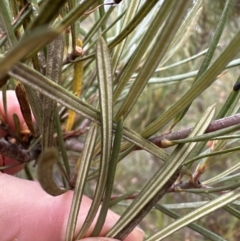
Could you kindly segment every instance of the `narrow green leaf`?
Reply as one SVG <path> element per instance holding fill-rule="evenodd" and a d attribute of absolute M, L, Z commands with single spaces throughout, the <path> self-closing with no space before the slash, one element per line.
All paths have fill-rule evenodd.
<path fill-rule="evenodd" d="M 240 124 L 239 124 L 219 130 L 211 133 L 207 133 L 200 136 L 197 136 L 189 138 L 177 140 L 170 141 L 176 144 L 192 142 L 209 141 L 207 140 L 213 139 L 222 135 L 230 133 L 234 131 L 240 130 Z M 223 139 L 225 139 L 224 137 Z"/>
<path fill-rule="evenodd" d="M 66 234 L 65 241 L 72 241 L 74 236 L 79 211 L 85 185 L 87 176 L 92 158 L 93 153 L 97 136 L 98 131 L 97 133 L 98 128 L 96 124 L 92 124 L 92 125 L 89 131 L 86 139 L 82 156 L 79 169 L 78 172 L 74 193 L 71 207 L 68 221 Z"/>
<path fill-rule="evenodd" d="M 0 64 L 0 80 L 7 74 L 7 71 L 12 68 L 12 66 L 31 52 L 35 49 L 45 45 L 59 35 L 59 32 L 56 31 L 51 29 L 45 28 L 41 28 L 43 29 L 37 29 L 36 31 L 32 32 L 30 36 L 27 36 L 22 39 L 18 44 L 7 53 L 5 57 L 1 59 Z M 0 87 L 4 85 L 5 83 L 0 82 Z"/>
<path fill-rule="evenodd" d="M 126 13 L 124 16 L 123 22 L 121 27 L 123 28 L 127 27 L 126 26 L 129 22 L 134 16 L 135 15 L 139 5 L 141 1 L 139 0 L 133 0 L 129 2 L 128 5 Z M 112 59 L 112 66 L 114 72 L 116 68 L 123 50 L 124 46 L 126 42 L 127 38 L 126 38 L 117 45 L 113 52 Z"/>
<path fill-rule="evenodd" d="M 137 191 L 131 191 L 124 193 L 124 194 L 117 197 L 111 200 L 109 204 L 109 207 L 115 206 L 116 205 L 122 201 L 126 200 L 127 199 L 131 196 L 137 193 L 135 192 Z"/>
<path fill-rule="evenodd" d="M 82 2 L 79 4 L 74 8 L 70 11 L 69 12 L 62 20 L 59 24 L 58 23 L 57 29 L 61 31 L 61 32 L 65 30 L 69 25 L 74 22 L 86 12 L 90 7 L 96 3 L 96 0 L 86 0 Z"/>
<path fill-rule="evenodd" d="M 101 201 L 103 196 L 104 190 L 106 186 L 106 182 L 108 174 L 110 155 L 111 155 L 112 137 L 113 124 L 113 120 L 112 87 L 112 72 L 111 68 L 109 55 L 107 46 L 103 38 L 100 35 L 97 44 L 97 72 L 99 87 L 100 106 L 101 122 L 101 156 L 99 172 L 98 181 L 93 201 L 85 221 L 80 231 L 77 236 L 77 240 L 83 237 L 90 226 L 93 220 L 97 213 Z"/>
<path fill-rule="evenodd" d="M 105 14 L 100 20 L 101 21 L 96 22 L 95 26 L 92 28 L 91 29 L 91 30 L 85 37 L 83 41 L 84 45 L 88 44 L 88 43 L 92 37 L 96 34 L 101 27 L 109 18 L 114 9 L 114 8 L 112 5 Z"/>
<path fill-rule="evenodd" d="M 48 45 L 47 50 L 46 72 L 46 76 L 52 80 L 54 82 L 58 83 L 61 77 L 62 62 L 63 52 L 63 41 L 62 36 L 58 36 L 53 42 Z M 42 101 L 43 121 L 42 143 L 42 148 L 53 146 L 54 144 L 54 137 L 53 135 L 55 131 L 54 121 L 55 123 L 55 117 L 54 113 L 57 106 L 57 101 L 53 100 L 46 96 L 44 96 Z"/>
<path fill-rule="evenodd" d="M 161 65 L 162 65 L 168 61 L 184 43 L 186 39 L 187 38 L 188 38 L 190 33 L 192 30 L 196 25 L 201 13 L 203 0 L 198 0 L 196 1 L 195 1 L 193 6 L 190 10 L 180 27 L 177 31 L 174 37 L 169 46 L 165 56 L 161 63 Z"/>
<path fill-rule="evenodd" d="M 29 18 L 33 11 L 33 8 L 31 4 L 29 4 L 28 9 L 27 7 L 26 11 L 24 11 L 23 15 L 22 15 L 18 18 L 17 22 L 14 22 L 13 25 L 13 29 L 14 31 L 22 25 L 24 21 L 25 20 Z M 6 42 L 8 37 L 7 36 L 6 34 L 5 36 L 3 36 L 0 40 L 0 47 L 2 47 L 2 45 Z M 9 25 L 11 22 L 12 21 L 9 21 Z M 3 9 L 2 7 L 1 9 Z"/>
<path fill-rule="evenodd" d="M 121 32 L 121 33 L 117 35 L 115 39 L 111 42 L 110 41 L 109 48 L 111 49 L 116 46 L 122 41 L 135 29 L 137 25 L 141 23 L 141 22 L 149 13 L 158 2 L 158 0 L 153 0 L 145 2 L 144 3 L 134 17 L 128 24 Z"/>
<path fill-rule="evenodd" d="M 166 22 L 162 30 L 157 37 L 154 45 L 151 51 L 151 55 L 149 55 L 145 63 L 141 69 L 138 76 L 130 90 L 128 94 L 115 117 L 116 120 L 122 116 L 125 118 L 129 113 L 135 103 L 142 92 L 152 74 L 153 74 L 157 66 L 163 57 L 170 43 L 170 41 L 173 37 L 177 28 L 179 27 L 182 18 L 186 12 L 187 8 L 189 5 L 190 1 L 186 0 L 184 1 L 175 1 L 175 4 L 170 16 Z"/>
<path fill-rule="evenodd" d="M 25 85 L 26 93 L 28 97 L 30 105 L 31 105 L 31 109 L 33 113 L 38 127 L 41 133 L 42 133 L 43 127 L 43 123 L 42 110 L 41 101 L 37 92 L 33 89 L 27 85 Z"/>
<path fill-rule="evenodd" d="M 217 192 L 221 192 L 223 191 L 228 192 L 230 190 L 234 190 L 240 187 L 240 182 L 238 181 L 239 182 L 235 182 L 232 184 L 224 185 L 220 187 L 204 188 L 194 188 L 181 190 L 184 192 L 188 192 L 190 193 L 201 194 L 199 193 L 207 194 Z"/>
<path fill-rule="evenodd" d="M 113 188 L 115 174 L 118 161 L 118 155 L 119 155 L 122 138 L 123 126 L 123 121 L 124 120 L 120 119 L 117 125 L 114 140 L 111 157 L 109 168 L 108 176 L 107 178 L 105 190 L 102 204 L 97 223 L 91 236 L 95 236 L 99 235 L 99 234 L 102 229 L 103 225 L 104 225 L 107 214 L 109 208 L 110 200 Z"/>
<path fill-rule="evenodd" d="M 70 166 L 68 160 L 65 144 L 63 137 L 61 126 L 60 117 L 58 112 L 58 108 L 56 108 L 55 111 L 55 123 L 57 136 L 58 140 L 59 148 L 61 152 L 63 160 L 63 164 L 64 164 L 68 179 L 69 181 L 70 179 Z"/>
<path fill-rule="evenodd" d="M 76 49 L 77 33 L 76 29 L 77 30 L 76 22 L 72 22 L 71 27 L 71 32 L 70 30 L 72 42 L 72 51 L 74 52 Z M 69 11 L 70 11 L 76 7 L 77 3 L 77 1 L 75 0 L 68 0 Z"/>
<path fill-rule="evenodd" d="M 134 53 L 126 64 L 124 69 L 123 70 L 116 79 L 115 82 L 119 83 L 117 86 L 116 90 L 114 91 L 114 95 L 113 99 L 114 103 L 116 102 L 130 78 L 134 72 L 141 59 L 145 53 L 147 48 L 150 46 L 161 26 L 164 22 L 175 2 L 171 1 L 164 1 L 164 2 L 160 9 L 158 14 L 156 14 L 156 15 L 148 29 L 148 34 L 145 34 L 142 39 Z"/>
<path fill-rule="evenodd" d="M 223 32 L 225 24 L 227 20 L 228 15 L 230 11 L 231 6 L 233 2 L 233 0 L 228 0 L 225 5 L 222 15 L 220 19 L 214 35 L 211 42 L 209 46 L 208 52 L 207 52 L 200 68 L 196 77 L 194 81 L 194 83 L 198 82 L 200 77 L 206 71 L 209 66 L 214 54 L 219 42 L 221 36 Z M 191 104 L 190 104 L 180 113 L 177 115 L 174 121 L 174 125 L 175 124 L 181 120 L 186 113 L 189 108 Z"/>
<path fill-rule="evenodd" d="M 206 50 L 204 50 L 196 54 L 191 56 L 192 57 L 186 58 L 182 60 L 166 66 L 161 67 L 155 70 L 155 74 L 160 72 L 164 70 L 168 70 L 168 69 L 176 67 L 181 65 L 192 61 L 204 55 L 205 55 L 208 50 L 207 48 Z"/>
<path fill-rule="evenodd" d="M 33 21 L 30 27 L 28 28 L 31 30 L 36 29 L 37 27 L 50 24 L 52 20 L 56 19 L 55 18 L 59 13 L 59 11 L 66 1 L 67 0 L 55 0 L 54 3 L 50 0 L 44 2 L 43 6 L 40 10 L 39 14 L 38 15 Z M 28 35 L 28 32 L 27 33 Z"/>
<path fill-rule="evenodd" d="M 1 0 L 0 3 L 0 19 L 1 27 L 5 30 L 8 37 L 8 40 L 11 47 L 15 45 L 17 42 L 17 40 L 11 24 L 11 18 L 9 14 L 9 9 L 7 8 L 8 4 L 9 3 L 5 0 Z"/>
<path fill-rule="evenodd" d="M 240 213 L 236 208 L 232 207 L 233 206 L 229 204 L 229 205 L 224 206 L 223 209 L 225 210 L 238 219 L 240 219 Z"/>
<path fill-rule="evenodd" d="M 183 227 L 184 227 L 214 211 L 226 205 L 239 198 L 240 194 L 239 190 L 235 190 L 228 193 L 219 197 L 214 200 L 209 202 L 205 205 L 188 214 L 181 218 L 180 218 L 165 228 L 156 233 L 147 239 L 146 241 L 158 241 L 162 240 Z"/>
<path fill-rule="evenodd" d="M 100 119 L 98 111 L 90 105 L 78 98 L 72 94 L 67 90 L 44 76 L 42 74 L 27 66 L 19 63 L 14 66 L 12 70 L 9 71 L 9 74 L 29 86 L 52 99 L 72 110 L 92 120 L 99 120 Z"/>
<path fill-rule="evenodd" d="M 171 120 L 178 113 L 182 110 L 189 104 L 201 93 L 214 82 L 216 77 L 229 62 L 236 54 L 240 48 L 239 42 L 240 40 L 240 32 L 236 34 L 236 35 L 225 49 L 206 72 L 200 77 L 198 81 L 173 105 L 153 122 L 140 133 L 145 137 L 151 136 L 155 133 Z"/>
<path fill-rule="evenodd" d="M 215 182 L 220 179 L 227 176 L 232 173 L 239 170 L 240 166 L 240 163 L 237 163 L 226 170 L 222 172 L 218 175 L 217 175 L 210 179 L 204 182 L 204 184 L 209 184 Z"/>
<path fill-rule="evenodd" d="M 212 241 L 227 241 L 218 235 L 212 232 L 201 226 L 194 223 L 192 223 L 186 226 L 188 227 L 204 236 L 206 238 L 211 240 Z M 175 219 L 179 219 L 180 217 L 180 215 L 173 211 L 167 208 L 162 205 L 157 204 L 155 207 L 160 211 L 169 216 Z"/>
<path fill-rule="evenodd" d="M 60 169 L 61 170 L 63 175 L 66 177 L 66 174 L 60 162 L 59 161 L 59 155 L 58 150 L 54 147 L 47 147 L 43 149 L 40 156 L 38 159 L 37 172 L 38 180 L 41 185 L 41 186 L 46 192 L 52 196 L 56 196 L 61 195 L 70 189 L 68 189 L 59 187 L 55 181 L 53 177 L 54 168 L 55 164 L 58 164 Z"/>
<path fill-rule="evenodd" d="M 205 154 L 201 154 L 193 158 L 190 158 L 192 159 L 186 161 L 185 164 L 186 165 L 195 161 L 199 159 L 201 159 L 205 157 L 214 156 L 224 154 L 228 154 L 232 153 L 231 154 L 236 151 L 239 151 L 240 149 L 240 147 L 234 147 L 236 148 L 223 149 L 225 150 L 217 151 L 213 151 Z"/>

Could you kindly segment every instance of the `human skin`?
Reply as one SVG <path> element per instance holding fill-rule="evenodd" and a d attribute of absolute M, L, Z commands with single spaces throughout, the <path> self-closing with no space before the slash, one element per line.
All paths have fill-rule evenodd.
<path fill-rule="evenodd" d="M 7 91 L 7 97 L 6 95 L 7 103 L 7 116 L 4 111 L 2 92 L 0 92 L 0 112 L 1 120 L 4 124 L 8 125 L 10 130 L 15 131 L 13 116 L 14 112 L 18 116 L 20 123 L 20 128 L 22 127 L 24 123 L 24 119 L 20 110 L 20 109 L 17 98 L 16 97 L 15 91 Z M 19 164 L 17 161 L 0 155 L 0 166 L 9 166 L 17 164 Z M 16 173 L 23 168 L 23 165 L 18 165 L 3 171 L 9 174 L 14 174 Z M 6 136 L 6 132 L 1 129 L 0 130 L 0 137 Z"/>
<path fill-rule="evenodd" d="M 5 174 L 0 172 L 0 234 L 2 241 L 33 241 L 62 241 L 65 239 L 67 223 L 74 191 L 69 191 L 59 196 L 53 197 L 46 193 L 41 187 L 37 181 L 31 181 L 20 179 L 10 175 L 5 170 Z M 11 117 L 12 113 L 17 113 L 22 125 L 24 121 L 20 112 L 18 102 L 16 97 L 14 91 L 7 91 L 7 99 L 9 104 L 7 108 L 8 118 L 8 123 L 11 129 L 14 129 L 13 121 Z M 92 201 L 88 197 L 84 196 L 81 205 L 76 227 L 76 233 L 80 230 L 86 217 Z M 104 226 L 99 236 L 104 236 L 116 222 L 120 216 L 109 210 Z M 142 241 L 144 234 L 141 230 L 136 228 L 124 241 Z M 80 240 L 85 241 L 109 241 L 114 239 L 100 237 L 92 238 L 87 238 L 93 230 L 96 220 L 94 220 L 86 235 L 86 238 Z M 3 110 L 2 97 L 0 91 L 0 112 L 4 120 L 7 120 Z M 4 164 L 8 164 L 16 162 L 16 161 L 6 158 L 5 157 Z M 0 137 L 6 135 L 2 130 L 0 133 Z M 10 174 L 16 171 L 20 169 L 12 169 Z"/>

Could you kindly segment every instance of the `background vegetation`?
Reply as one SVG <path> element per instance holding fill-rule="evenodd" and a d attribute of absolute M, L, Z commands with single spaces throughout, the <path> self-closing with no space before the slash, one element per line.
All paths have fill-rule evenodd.
<path fill-rule="evenodd" d="M 27 137 L 16 125 L 18 139 L 14 136 L 23 153 L 27 149 L 33 153 L 31 160 L 18 159 L 19 163 L 26 162 L 25 170 L 18 174 L 22 178 L 35 179 L 38 168 L 38 175 L 43 188 L 49 185 L 63 186 L 74 189 L 76 194 L 73 202 L 66 239 L 73 240 L 71 231 L 83 192 L 94 199 L 92 211 L 88 219 L 94 217 L 97 209 L 103 200 L 102 215 L 93 234 L 97 235 L 109 206 L 123 217 L 108 235 L 122 239 L 141 210 L 146 210 L 146 217 L 139 217 L 140 226 L 146 233 L 146 240 L 239 240 L 239 228 L 239 163 L 238 159 L 239 145 L 239 119 L 235 123 L 232 118 L 226 128 L 226 117 L 234 116 L 238 119 L 239 79 L 239 0 L 215 1 L 180 1 L 176 0 L 158 1 L 124 0 L 118 4 L 102 5 L 115 2 L 91 1 L 57 0 L 54 4 L 50 1 L 24 0 L 0 1 L 1 50 L 0 83 L 3 92 L 17 88 L 20 93 L 20 106 L 30 105 L 36 120 L 36 126 L 27 116 L 28 130 Z M 155 146 L 157 139 L 147 139 L 195 126 L 195 131 L 191 132 L 192 137 L 203 136 L 193 142 L 181 135 L 176 139 L 185 139 L 178 143 L 166 141 L 159 143 L 168 148 L 162 149 Z M 61 153 L 58 168 L 53 170 L 43 163 L 43 168 L 35 167 L 31 161 L 38 159 L 39 151 L 48 155 L 53 145 Z M 203 134 L 211 121 L 221 119 L 222 127 L 218 127 L 222 132 L 213 131 L 212 136 Z M 41 176 L 49 175 L 54 177 L 54 183 L 50 182 L 42 183 Z M 181 173 L 174 185 L 177 175 L 173 174 L 181 168 Z M 156 204 L 155 198 L 160 193 L 161 200 Z M 81 231 L 79 236 L 84 235 L 87 225 Z M 173 223 L 177 217 L 183 218 Z M 192 159 L 205 154 L 202 158 Z M 134 150 L 138 146 L 141 150 Z"/>

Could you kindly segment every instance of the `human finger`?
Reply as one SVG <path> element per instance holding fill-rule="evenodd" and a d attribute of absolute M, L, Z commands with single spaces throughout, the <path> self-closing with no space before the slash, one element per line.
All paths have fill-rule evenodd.
<path fill-rule="evenodd" d="M 69 191 L 60 196 L 54 197 L 47 194 L 40 186 L 38 182 L 20 179 L 6 174 L 0 174 L 0 194 L 1 198 L 0 205 L 0 226 L 1 240 L 6 241 L 10 240 L 27 241 L 33 240 L 38 241 L 44 240 L 47 241 L 55 241 L 64 240 L 66 233 L 66 229 L 73 195 L 73 191 Z M 84 196 L 81 203 L 80 214 L 79 212 L 76 230 L 79 231 L 83 224 L 89 210 L 92 201 L 88 197 Z M 100 236 L 104 236 L 116 222 L 118 220 L 119 216 L 113 212 L 109 211 L 103 228 L 101 232 Z M 143 231 L 136 229 L 124 240 L 127 241 L 139 241 L 143 240 Z M 90 235 L 96 222 L 96 219 L 87 232 L 86 236 Z"/>
<path fill-rule="evenodd" d="M 6 107 L 6 111 L 4 110 L 3 95 L 1 91 L 0 94 L 0 112 L 3 123 L 9 125 L 9 128 L 13 131 L 15 131 L 15 127 L 14 123 L 13 114 L 15 114 L 18 116 L 20 123 L 20 129 L 24 124 L 25 122 L 20 109 L 18 101 L 14 90 L 8 90 L 6 94 L 6 102 L 7 106 Z M 0 129 L 0 137 L 5 136 L 6 132 Z"/>
<path fill-rule="evenodd" d="M 24 129 L 25 122 L 20 109 L 18 101 L 14 90 L 8 90 L 6 93 L 6 102 L 7 106 L 6 107 L 6 112 L 4 109 L 3 95 L 1 91 L 0 94 L 0 112 L 1 120 L 4 124 L 8 125 L 10 130 L 14 132 L 15 130 L 15 126 L 13 116 L 15 114 L 17 115 L 20 122 L 20 129 Z M 14 174 L 21 170 L 22 169 L 24 165 L 19 165 L 18 166 L 19 162 L 13 159 L 0 155 L 0 167 L 3 166 L 11 166 L 13 167 L 3 170 L 3 172 L 10 174 Z M 0 129 L 0 138 L 3 137 L 7 134 L 4 130 Z"/>

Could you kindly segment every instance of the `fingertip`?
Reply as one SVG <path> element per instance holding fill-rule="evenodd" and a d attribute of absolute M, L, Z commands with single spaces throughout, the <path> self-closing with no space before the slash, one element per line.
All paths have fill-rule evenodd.
<path fill-rule="evenodd" d="M 14 90 L 8 90 L 6 94 L 7 104 L 7 113 L 5 113 L 4 108 L 2 92 L 0 92 L 0 113 L 2 118 L 5 123 L 9 125 L 12 130 L 15 130 L 14 120 L 13 118 L 13 114 L 15 114 L 18 116 L 21 126 L 24 122 L 24 119 L 21 112 L 17 98 Z M 4 131 L 0 131 L 0 135 L 3 136 L 6 134 Z"/>
<path fill-rule="evenodd" d="M 24 127 L 25 121 L 22 115 L 19 104 L 16 94 L 14 90 L 8 90 L 6 93 L 7 105 L 6 109 L 7 107 L 6 113 L 4 109 L 3 96 L 2 91 L 0 91 L 0 116 L 1 120 L 4 124 L 8 125 L 11 131 L 15 131 L 15 125 L 14 121 L 13 116 L 15 113 L 17 115 L 20 122 L 20 130 L 25 129 Z M 3 170 L 4 173 L 10 174 L 14 174 L 18 172 L 22 169 L 24 165 L 23 164 L 17 165 L 19 162 L 17 161 L 4 156 L 0 156 L 0 167 L 3 166 L 13 166 L 11 167 Z M 7 132 L 1 129 L 0 130 L 0 137 L 3 137 L 7 135 Z"/>
<path fill-rule="evenodd" d="M 33 240 L 39 241 L 42 240 L 49 240 L 53 241 L 58 240 L 62 240 L 66 235 L 66 231 L 73 195 L 73 191 L 69 191 L 60 196 L 53 197 L 44 192 L 38 182 L 24 180 L 5 174 L 0 173 L 0 182 L 1 190 L 0 188 L 1 204 L 4 208 L 0 210 L 0 216 L 3 225 L 0 225 L 0 233 L 2 233 L 6 236 L 4 240 L 11 240 L 13 234 L 20 240 L 28 241 Z M 90 208 L 92 200 L 85 196 L 83 197 L 77 224 L 77 231 L 81 228 Z M 109 210 L 106 222 L 102 231 L 101 236 L 104 236 L 112 227 L 119 217 L 118 215 Z M 144 232 L 136 227 L 124 241 L 142 241 L 144 236 Z M 95 238 L 94 237 L 82 239 L 86 241 L 112 241 L 117 239 L 106 238 L 108 237 Z M 13 213 L 18 213 L 18 223 L 12 214 Z M 3 233 L 10 226 L 11 228 L 11 233 Z M 91 225 L 89 235 L 91 233 L 95 225 L 96 219 L 93 225 Z"/>

